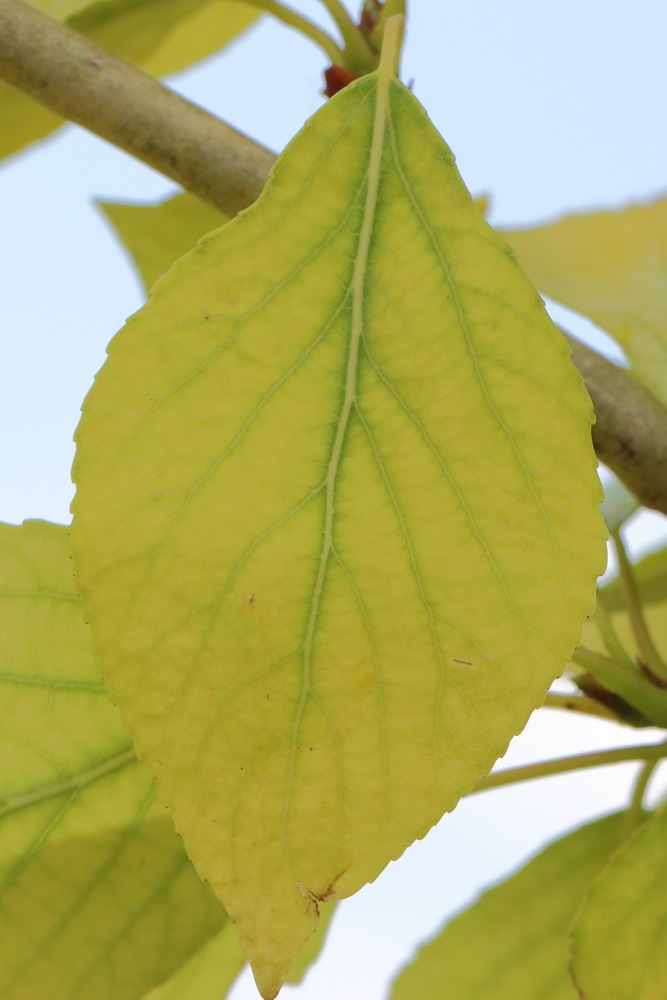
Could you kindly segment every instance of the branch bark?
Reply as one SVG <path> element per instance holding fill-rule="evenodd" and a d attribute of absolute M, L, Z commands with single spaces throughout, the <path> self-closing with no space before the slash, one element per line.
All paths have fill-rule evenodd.
<path fill-rule="evenodd" d="M 57 114 L 84 127 L 131 154 L 230 216 L 252 203 L 261 192 L 275 155 L 197 106 L 185 100 L 142 71 L 108 53 L 82 35 L 19 0 L 0 0 L 0 77 Z"/>
<path fill-rule="evenodd" d="M 571 347 L 573 360 L 583 377 L 594 406 L 596 418 L 592 433 L 594 446 L 599 459 L 613 471 L 645 506 L 667 514 L 667 411 L 634 378 L 631 373 L 613 364 L 573 338 L 566 335 Z"/>
<path fill-rule="evenodd" d="M 131 154 L 230 216 L 251 204 L 260 194 L 276 155 L 172 91 L 142 71 L 109 54 L 84 37 L 19 0 L 0 0 L 0 76 L 61 116 L 75 122 Z M 629 374 L 570 337 L 574 361 L 583 376 L 597 413 L 592 437 L 599 459 L 611 468 L 645 506 L 667 513 L 667 412 Z"/>

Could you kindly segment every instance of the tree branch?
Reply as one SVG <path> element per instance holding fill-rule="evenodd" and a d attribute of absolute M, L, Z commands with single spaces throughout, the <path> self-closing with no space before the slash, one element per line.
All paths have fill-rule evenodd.
<path fill-rule="evenodd" d="M 104 51 L 82 35 L 19 0 L 0 0 L 0 77 L 61 116 L 84 127 L 131 154 L 222 211 L 232 215 L 253 202 L 260 193 L 275 157 L 271 152 L 193 104 L 175 94 L 147 74 Z"/>
<path fill-rule="evenodd" d="M 179 96 L 148 75 L 109 54 L 78 33 L 43 14 L 20 0 L 0 0 L 0 76 L 61 116 L 75 122 L 142 160 L 203 200 L 232 216 L 253 202 L 260 193 L 275 158 L 274 154 L 213 116 Z M 583 376 L 595 408 L 597 421 L 592 431 L 597 454 L 647 506 L 667 514 L 667 412 L 627 373 L 570 337 L 574 362 Z"/>
<path fill-rule="evenodd" d="M 573 360 L 583 377 L 594 405 L 596 420 L 592 434 L 596 452 L 601 461 L 612 469 L 645 506 L 667 514 L 667 411 L 625 370 L 616 366 L 573 338 L 566 335 L 572 349 Z"/>

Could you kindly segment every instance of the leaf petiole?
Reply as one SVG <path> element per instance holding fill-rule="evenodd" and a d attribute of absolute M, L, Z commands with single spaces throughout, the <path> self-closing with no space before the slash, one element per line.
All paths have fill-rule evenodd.
<path fill-rule="evenodd" d="M 651 674 L 660 682 L 664 682 L 667 687 L 667 666 L 655 645 L 649 631 L 644 615 L 633 571 L 619 530 L 614 530 L 611 534 L 618 560 L 621 592 L 639 650 Z"/>
<path fill-rule="evenodd" d="M 301 32 L 323 50 L 332 64 L 337 65 L 347 66 L 346 54 L 328 34 L 306 18 L 290 8 L 274 0 L 247 0 L 250 4 L 270 14 L 287 25 Z"/>
<path fill-rule="evenodd" d="M 647 744 L 571 756 L 508 769 L 493 773 L 479 780 L 473 787 L 469 795 L 489 790 L 540 778 L 591 768 L 634 761 L 657 762 L 667 757 L 667 741 L 656 744 Z"/>
<path fill-rule="evenodd" d="M 647 760 L 641 768 L 637 777 L 633 790 L 632 797 L 624 818 L 625 826 L 628 835 L 633 831 L 640 821 L 643 809 L 643 801 L 647 786 L 661 759 Z"/>
<path fill-rule="evenodd" d="M 328 11 L 339 30 L 345 45 L 345 50 L 342 61 L 339 60 L 339 64 L 344 66 L 356 75 L 360 76 L 373 71 L 377 65 L 377 53 L 373 51 L 361 30 L 353 21 L 350 15 L 339 0 L 319 0 Z"/>
<path fill-rule="evenodd" d="M 619 639 L 611 618 L 603 602 L 602 596 L 598 595 L 596 609 L 592 618 L 609 653 L 617 662 L 632 672 L 637 672 L 637 666 L 625 649 Z"/>
<path fill-rule="evenodd" d="M 612 658 L 580 646 L 572 655 L 572 661 L 593 675 L 602 685 L 621 697 L 657 726 L 667 729 L 667 691 L 654 685 L 636 669 L 629 669 Z"/>
<path fill-rule="evenodd" d="M 616 722 L 623 721 L 609 708 L 594 698 L 583 695 L 570 695 L 548 692 L 542 707 L 558 709 L 601 718 Z"/>

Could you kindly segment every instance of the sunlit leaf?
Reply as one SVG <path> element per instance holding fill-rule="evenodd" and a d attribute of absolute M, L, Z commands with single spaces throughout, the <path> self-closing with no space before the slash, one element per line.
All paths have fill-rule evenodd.
<path fill-rule="evenodd" d="M 626 845 L 622 847 L 599 878 L 594 882 L 579 913 L 572 932 L 572 971 L 581 996 L 589 1000 L 664 1000 L 667 977 L 667 811 L 662 809 L 652 816 Z"/>
<path fill-rule="evenodd" d="M 312 119 L 281 158 L 259 203 L 201 243 L 157 281 L 151 301 L 113 342 L 108 360 L 87 400 L 77 442 L 74 550 L 94 636 L 112 691 L 200 872 L 210 881 L 234 918 L 264 997 L 273 997 L 317 921 L 319 900 L 350 896 L 431 827 L 503 752 L 567 661 L 593 600 L 595 577 L 604 565 L 604 532 L 590 434 L 591 407 L 563 340 L 508 249 L 482 219 L 459 178 L 450 152 L 411 93 L 383 69 L 345 89 Z"/>
<path fill-rule="evenodd" d="M 592 880 L 604 867 L 623 833 L 623 814 L 592 823 L 555 842 L 507 880 L 484 894 L 475 904 L 451 921 L 434 939 L 423 946 L 412 963 L 399 974 L 391 993 L 391 1000 L 522 1000 L 576 1000 L 577 994 L 568 971 L 568 930 L 584 895 Z"/>
<path fill-rule="evenodd" d="M 142 1000 L 223 1000 L 245 963 L 245 954 L 231 923 L 227 922 L 221 931 L 207 943 L 167 981 L 149 992 Z"/>
<path fill-rule="evenodd" d="M 175 260 L 191 249 L 201 237 L 229 221 L 226 216 L 189 194 L 181 194 L 154 205 L 99 203 L 132 256 L 147 291 Z"/>
<path fill-rule="evenodd" d="M 247 4 L 225 0 L 91 0 L 32 0 L 32 5 L 87 35 L 104 48 L 123 59 L 137 64 L 153 75 L 162 76 L 175 72 L 222 48 L 257 18 L 257 10 Z M 14 88 L 0 83 L 0 157 L 7 156 L 50 133 L 62 123 L 61 119 Z"/>
<path fill-rule="evenodd" d="M 128 738 L 102 685 L 75 590 L 66 528 L 33 520 L 19 527 L 0 524 L 0 687 L 3 708 L 0 729 L 0 991 L 3 1000 L 79 1000 L 133 1000 L 174 971 L 224 922 L 224 910 L 194 873 L 165 809 L 157 802 L 148 775 L 129 748 Z"/>
<path fill-rule="evenodd" d="M 637 376 L 663 404 L 667 406 L 667 198 L 649 204 L 637 205 L 615 212 L 599 212 L 565 218 L 553 224 L 522 231 L 506 231 L 505 236 L 518 254 L 520 262 L 540 290 L 567 306 L 587 316 L 617 339 L 625 351 Z"/>

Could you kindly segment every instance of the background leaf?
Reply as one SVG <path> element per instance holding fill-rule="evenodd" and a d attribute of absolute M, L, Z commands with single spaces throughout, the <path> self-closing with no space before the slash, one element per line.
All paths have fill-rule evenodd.
<path fill-rule="evenodd" d="M 154 76 L 163 76 L 180 70 L 225 46 L 253 22 L 257 16 L 257 10 L 244 3 L 221 0 L 99 0 L 91 3 L 85 0 L 73 3 L 68 0 L 35 0 L 32 5 L 85 34 L 101 46 L 121 58 L 137 64 Z M 62 119 L 35 102 L 18 90 L 5 84 L 0 84 L 0 116 L 3 126 L 0 136 L 0 158 L 15 153 L 26 145 L 49 134 L 62 123 Z"/>
<path fill-rule="evenodd" d="M 667 548 L 663 548 L 646 556 L 633 566 L 633 570 L 642 602 L 648 604 L 667 599 Z M 616 577 L 599 590 L 608 610 L 615 610 L 623 606 L 619 579 Z"/>
<path fill-rule="evenodd" d="M 245 963 L 245 953 L 241 947 L 231 922 L 226 922 L 221 931 L 206 943 L 166 982 L 152 990 L 145 996 L 144 1000 L 222 1000 L 227 994 Z"/>
<path fill-rule="evenodd" d="M 617 211 L 600 212 L 567 217 L 552 224 L 528 230 L 512 230 L 504 234 L 517 253 L 521 264 L 540 290 L 572 309 L 584 314 L 613 336 L 625 350 L 635 374 L 663 405 L 667 405 L 667 198 L 647 204 L 636 205 Z"/>
<path fill-rule="evenodd" d="M 228 217 L 189 194 L 183 193 L 154 205 L 99 203 L 102 209 L 133 258 L 146 289 L 150 289 L 154 283 L 176 260 L 192 248 L 201 237 L 229 221 Z"/>
<path fill-rule="evenodd" d="M 589 1000 L 663 1000 L 667 978 L 667 813 L 664 808 L 652 816 L 635 835 L 612 859 L 608 867 L 593 884 L 579 913 L 572 934 L 572 970 L 581 996 Z"/>
<path fill-rule="evenodd" d="M 505 244 L 484 222 L 457 174 L 452 156 L 409 91 L 380 73 L 346 88 L 312 119 L 278 162 L 262 199 L 179 261 L 154 287 L 152 300 L 113 342 L 77 430 L 75 556 L 96 641 L 114 695 L 201 874 L 210 880 L 236 922 L 262 992 L 272 998 L 317 920 L 317 901 L 351 895 L 439 819 L 501 755 L 571 655 L 606 555 L 590 433 L 591 407 L 563 340 Z"/>
<path fill-rule="evenodd" d="M 553 843 L 514 875 L 487 892 L 469 908 L 445 926 L 435 938 L 423 946 L 412 963 L 399 974 L 391 993 L 391 1000 L 523 1000 L 576 1000 L 577 994 L 568 971 L 569 953 L 568 931 L 584 894 L 593 878 L 603 869 L 624 832 L 625 814 L 617 814 L 592 823 Z"/>
<path fill-rule="evenodd" d="M 164 807 L 158 803 L 144 766 L 138 762 L 100 679 L 74 586 L 66 528 L 32 520 L 19 527 L 0 524 L 0 686 L 3 708 L 0 726 L 0 994 L 4 1000 L 80 1000 L 133 1000 L 177 969 L 227 919 L 219 903 L 195 875 Z"/>

